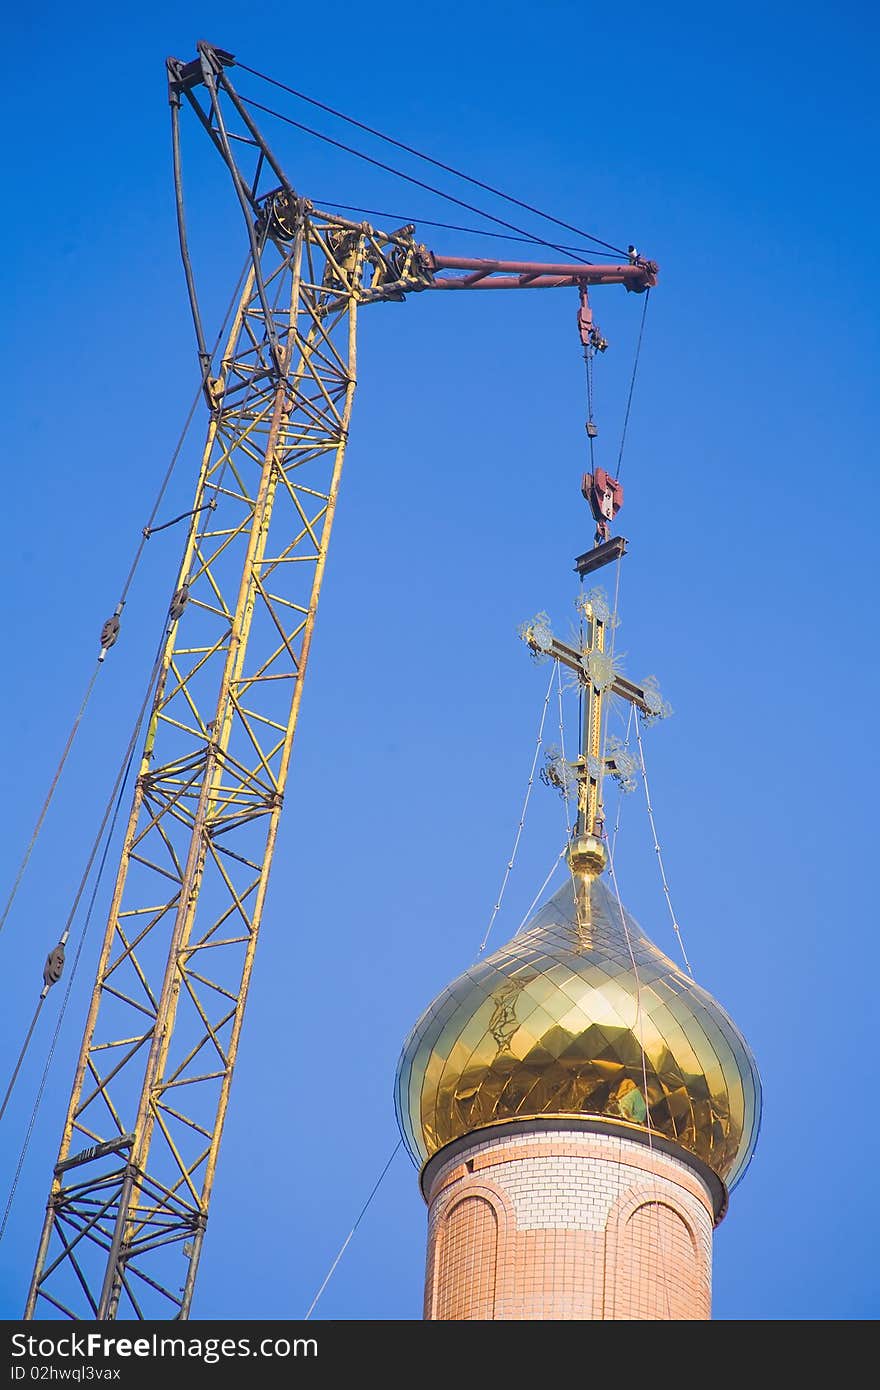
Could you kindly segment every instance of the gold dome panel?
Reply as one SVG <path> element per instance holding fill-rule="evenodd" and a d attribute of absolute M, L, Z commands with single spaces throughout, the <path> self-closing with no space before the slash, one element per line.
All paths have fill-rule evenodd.
<path fill-rule="evenodd" d="M 650 1129 L 699 1157 L 731 1187 L 742 1176 L 756 1143 L 760 1114 L 760 1082 L 755 1062 L 741 1034 L 721 1006 L 650 942 L 632 917 L 624 912 L 626 931 L 616 899 L 600 878 L 582 885 L 583 897 L 577 912 L 571 879 L 540 909 L 516 938 L 455 980 L 424 1013 L 405 1043 L 398 1068 L 396 1104 L 401 1131 L 413 1159 L 422 1164 L 449 1141 L 501 1121 L 546 1116 L 598 1116 Z"/>

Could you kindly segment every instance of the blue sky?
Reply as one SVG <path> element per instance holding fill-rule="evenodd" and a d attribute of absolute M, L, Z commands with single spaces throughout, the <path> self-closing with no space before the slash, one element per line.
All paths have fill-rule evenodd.
<path fill-rule="evenodd" d="M 721 14 L 702 6 L 483 5 L 370 16 L 345 0 L 323 11 L 181 3 L 137 9 L 48 7 L 7 21 L 3 94 L 9 198 L 4 222 L 5 543 L 0 548 L 5 647 L 1 885 L 10 883 L 198 376 L 174 226 L 164 61 L 206 37 L 260 68 L 621 246 L 631 241 L 660 261 L 626 450 L 621 649 L 632 677 L 656 671 L 677 713 L 646 735 L 651 784 L 672 891 L 696 975 L 731 1011 L 755 1050 L 765 1085 L 765 1121 L 756 1157 L 716 1238 L 715 1316 L 721 1319 L 858 1319 L 878 1316 L 863 1160 L 880 1135 L 870 1092 L 873 1063 L 875 765 L 873 747 L 877 370 L 875 12 L 868 6 L 743 5 Z M 193 1316 L 301 1317 L 396 1141 L 391 1082 L 401 1042 L 420 1010 L 476 952 L 510 851 L 546 681 L 515 638 L 518 622 L 545 607 L 563 629 L 572 610 L 571 558 L 590 544 L 591 524 L 579 495 L 585 402 L 572 292 L 425 296 L 363 313 L 353 435 Z M 3 1056 L 14 1053 L 35 1002 L 45 952 L 58 936 L 146 674 L 178 540 L 155 537 L 23 891 L 1 940 Z M 399 1154 L 317 1310 L 323 1318 L 412 1319 L 421 1316 L 425 1212 L 409 1160 Z M 31 1267 L 89 990 L 82 968 L 0 1256 L 0 1314 L 18 1316 Z M 311 197 L 458 223 L 441 202 L 266 120 L 292 182 Z M 191 138 L 188 192 L 205 296 L 216 309 L 230 294 L 244 253 L 239 214 L 208 156 Z M 641 302 L 614 289 L 595 292 L 595 314 L 613 346 L 597 369 L 597 415 L 605 461 L 615 452 Z M 674 952 L 641 799 L 624 805 L 617 875 L 625 901 L 659 945 Z M 514 931 L 560 841 L 559 803 L 539 787 L 494 939 Z M 59 1000 L 52 996 L 0 1137 L 3 1205 Z M 178 468 L 166 515 L 186 508 L 202 420 Z M 467 234 L 424 233 L 439 251 L 479 254 L 497 246 Z M 339 835 L 352 799 L 357 832 Z"/>

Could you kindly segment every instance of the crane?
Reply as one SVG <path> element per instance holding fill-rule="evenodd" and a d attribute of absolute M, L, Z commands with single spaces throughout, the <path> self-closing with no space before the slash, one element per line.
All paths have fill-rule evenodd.
<path fill-rule="evenodd" d="M 294 189 L 232 82 L 233 55 L 202 41 L 193 61 L 167 60 L 179 238 L 209 419 L 186 537 L 157 660 L 149 718 L 24 1316 L 85 1319 L 188 1318 L 203 1243 L 339 489 L 356 386 L 357 317 L 361 307 L 428 291 L 575 288 L 582 340 L 594 334 L 588 288 L 613 284 L 641 294 L 657 283 L 657 265 L 633 252 L 623 264 L 538 263 L 437 255 L 417 240 L 412 224 L 388 232 L 320 210 Z M 228 170 L 244 222 L 249 253 L 241 292 L 217 366 L 207 346 L 188 243 L 183 192 L 180 129 L 183 112 L 194 115 Z M 111 622 L 101 639 L 109 646 L 116 636 Z"/>

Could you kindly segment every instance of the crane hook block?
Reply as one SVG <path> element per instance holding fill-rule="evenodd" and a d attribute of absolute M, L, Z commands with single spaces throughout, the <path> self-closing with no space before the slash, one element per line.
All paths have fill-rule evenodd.
<path fill-rule="evenodd" d="M 589 504 L 594 518 L 597 522 L 596 539 L 597 545 L 610 539 L 609 524 L 616 516 L 623 504 L 623 486 L 602 468 L 596 468 L 594 473 L 584 473 L 582 483 L 582 494 Z"/>
<path fill-rule="evenodd" d="M 189 597 L 189 585 L 184 585 L 176 591 L 172 598 L 169 610 L 169 616 L 172 621 L 176 621 L 181 617 Z"/>
<path fill-rule="evenodd" d="M 59 943 L 48 955 L 43 973 L 44 985 L 49 988 L 61 979 L 65 962 L 65 952 L 63 944 Z"/>
<path fill-rule="evenodd" d="M 593 326 L 592 312 L 585 286 L 581 286 L 579 305 L 577 313 L 577 324 L 580 340 L 584 348 L 589 347 Z"/>
<path fill-rule="evenodd" d="M 579 305 L 577 315 L 577 325 L 581 343 L 584 348 L 604 353 L 608 347 L 608 342 L 594 322 L 586 285 L 582 283 L 579 287 Z"/>
<path fill-rule="evenodd" d="M 101 653 L 101 660 L 105 654 L 117 641 L 120 629 L 120 620 L 118 614 L 113 614 L 102 626 L 100 637 Z"/>

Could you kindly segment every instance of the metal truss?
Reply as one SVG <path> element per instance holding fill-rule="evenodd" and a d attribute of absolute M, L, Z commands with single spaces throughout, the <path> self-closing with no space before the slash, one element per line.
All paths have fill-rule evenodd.
<path fill-rule="evenodd" d="M 406 228 L 390 234 L 318 212 L 294 192 L 228 80 L 229 56 L 202 44 L 194 64 L 169 63 L 181 243 L 204 377 L 210 420 L 145 740 L 25 1317 L 184 1319 L 189 1315 L 282 805 L 348 434 L 356 377 L 357 306 L 437 286 L 439 265 Z M 178 121 L 183 102 L 193 110 L 229 169 L 247 231 L 251 263 L 222 359 L 212 376 L 188 252 L 180 180 Z M 505 265 L 481 261 L 471 266 L 475 287 Z M 637 267 L 621 266 L 616 281 L 638 289 Z"/>

